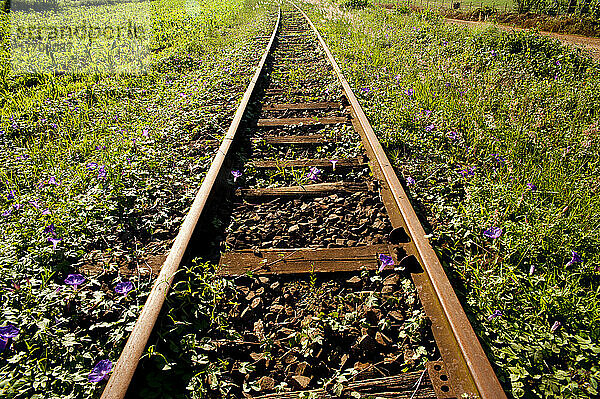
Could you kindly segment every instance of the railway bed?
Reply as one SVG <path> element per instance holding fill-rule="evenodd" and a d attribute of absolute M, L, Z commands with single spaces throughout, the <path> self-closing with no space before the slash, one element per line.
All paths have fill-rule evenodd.
<path fill-rule="evenodd" d="M 258 398 L 344 397 L 415 398 L 506 397 L 398 179 L 357 100 L 317 30 L 304 12 L 291 3 L 279 10 L 277 22 L 261 62 L 167 258 L 123 352 L 103 392 L 102 398 L 124 398 L 178 267 L 196 257 L 217 264 L 216 272 L 226 283 L 219 306 L 219 317 L 226 317 L 236 334 L 209 326 L 197 336 L 211 338 L 205 354 L 211 362 L 225 361 L 221 377 L 228 387 L 226 396 L 216 387 L 223 385 L 207 376 L 205 397 Z"/>

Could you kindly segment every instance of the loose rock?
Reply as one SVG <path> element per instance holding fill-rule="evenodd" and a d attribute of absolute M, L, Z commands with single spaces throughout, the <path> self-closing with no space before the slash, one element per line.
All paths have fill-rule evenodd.
<path fill-rule="evenodd" d="M 292 377 L 292 380 L 295 384 L 296 388 L 303 390 L 305 390 L 309 385 L 311 381 L 310 377 L 296 375 Z"/>

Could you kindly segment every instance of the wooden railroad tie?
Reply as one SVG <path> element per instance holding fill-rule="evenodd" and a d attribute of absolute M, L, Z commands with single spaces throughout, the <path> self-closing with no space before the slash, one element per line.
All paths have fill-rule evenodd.
<path fill-rule="evenodd" d="M 359 393 L 363 397 L 406 399 L 435 399 L 436 395 L 432 387 L 432 384 L 426 373 L 420 372 L 410 372 L 394 376 L 381 378 L 356 381 L 349 381 L 344 391 L 345 393 L 355 392 Z M 321 399 L 332 399 L 336 398 L 324 389 L 316 389 L 314 390 L 279 393 L 275 393 L 254 397 L 257 399 L 299 399 L 304 397 L 308 394 L 314 394 L 314 397 Z"/>
<path fill-rule="evenodd" d="M 341 192 L 350 193 L 365 191 L 371 191 L 373 187 L 371 184 L 364 182 L 345 182 L 320 183 L 304 185 L 267 188 L 247 189 L 238 189 L 235 194 L 245 197 L 279 197 L 312 196 L 323 196 Z"/>
<path fill-rule="evenodd" d="M 222 254 L 219 263 L 219 275 L 240 275 L 250 272 L 257 274 L 301 274 L 315 272 L 344 272 L 357 271 L 363 268 L 367 270 L 375 270 L 380 267 L 379 254 L 391 255 L 397 265 L 398 261 L 395 249 L 397 246 L 389 244 L 379 244 L 356 247 L 344 248 L 309 249 L 305 248 L 297 249 L 269 249 L 230 251 Z"/>
<path fill-rule="evenodd" d="M 286 159 L 282 160 L 262 160 L 252 161 L 247 164 L 248 167 L 253 167 L 259 169 L 293 168 L 312 167 L 316 167 L 326 169 L 333 169 L 333 163 L 328 159 Z M 363 157 L 355 157 L 357 158 L 340 159 L 335 161 L 335 169 L 359 168 L 369 166 Z"/>
<path fill-rule="evenodd" d="M 293 125 L 319 125 L 340 124 L 349 123 L 349 117 L 316 117 L 312 118 L 308 117 L 301 118 L 277 118 L 259 119 L 257 125 L 257 126 L 262 127 L 292 126 Z"/>
<path fill-rule="evenodd" d="M 330 142 L 330 139 L 323 135 L 318 135 L 298 135 L 276 136 L 269 135 L 262 138 L 256 138 L 251 140 L 254 142 L 259 142 L 263 140 L 268 144 L 275 145 L 307 145 L 322 144 Z"/>
<path fill-rule="evenodd" d="M 304 110 L 327 109 L 340 109 L 343 105 L 339 102 L 308 102 L 304 103 L 285 103 L 267 104 L 262 107 L 262 111 L 275 111 L 298 110 Z"/>
<path fill-rule="evenodd" d="M 300 90 L 291 90 L 288 88 L 270 88 L 265 91 L 265 95 L 268 96 L 282 94 L 290 95 L 303 96 L 314 96 L 316 92 L 311 92 Z M 302 64 L 302 61 L 297 63 Z"/>

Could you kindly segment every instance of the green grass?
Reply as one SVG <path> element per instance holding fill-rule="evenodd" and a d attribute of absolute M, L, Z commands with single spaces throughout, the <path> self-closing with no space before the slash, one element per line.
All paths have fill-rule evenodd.
<path fill-rule="evenodd" d="M 104 384 L 87 382 L 90 370 L 101 358 L 116 361 L 148 292 L 152 279 L 143 273 L 148 257 L 166 252 L 204 176 L 215 149 L 194 147 L 197 138 L 220 138 L 238 104 L 264 46 L 251 38 L 269 33 L 273 22 L 266 16 L 274 7 L 253 1 L 222 0 L 205 3 L 159 0 L 145 3 L 151 10 L 154 32 L 150 45 L 153 50 L 146 75 L 82 72 L 57 76 L 49 73 L 17 74 L 10 71 L 8 52 L 2 53 L 0 150 L 0 278 L 2 305 L 1 327 L 12 324 L 20 330 L 0 355 L 0 397 L 5 398 L 87 398 L 97 396 Z M 129 18 L 133 5 L 102 6 L 103 16 L 112 11 L 112 18 Z M 82 273 L 87 280 L 77 290 L 63 282 L 69 273 Z M 113 292 L 118 281 L 132 281 L 136 289 L 124 297 Z M 71 12 L 61 10 L 64 24 L 71 23 Z M 59 239 L 54 250 L 50 238 Z M 247 66 L 239 66 L 239 60 L 247 60 Z M 1 28 L 8 30 L 6 18 Z"/>
<path fill-rule="evenodd" d="M 110 4 L 96 4 L 88 2 L 80 6 L 58 3 L 57 8 L 41 10 L 10 11 L 10 20 L 11 31 L 15 36 L 10 42 L 10 65 L 13 72 L 43 73 L 49 71 L 73 72 L 78 74 L 91 73 L 120 73 L 129 74 L 142 72 L 151 55 L 150 46 L 152 25 L 155 18 L 152 1 L 135 1 L 133 2 L 118 2 Z M 40 38 L 54 38 L 47 41 Z"/>
<path fill-rule="evenodd" d="M 399 0 L 395 1 L 391 0 L 372 0 L 370 3 L 375 6 L 382 6 L 387 8 L 394 7 L 404 7 L 428 8 L 432 9 L 441 8 L 452 8 L 454 3 L 460 3 L 459 10 L 467 10 L 485 7 L 495 8 L 502 11 L 506 10 L 511 11 L 515 4 L 513 0 L 443 0 Z"/>
<path fill-rule="evenodd" d="M 509 33 L 493 28 L 473 30 L 444 24 L 441 17 L 431 12 L 403 15 L 368 9 L 351 12 L 355 19 L 333 18 L 325 21 L 317 10 L 312 13 L 351 83 L 400 174 L 417 180 L 407 190 L 419 209 L 437 251 L 504 387 L 512 397 L 542 398 L 593 397 L 597 396 L 600 327 L 598 323 L 600 316 L 600 187 L 599 134 L 600 67 L 585 55 L 531 32 Z M 483 231 L 493 225 L 504 230 L 499 239 L 484 238 Z M 573 250 L 580 254 L 583 262 L 570 264 Z M 550 330 L 556 321 L 562 323 L 556 331 Z M 488 319 L 497 309 L 503 315 Z"/>

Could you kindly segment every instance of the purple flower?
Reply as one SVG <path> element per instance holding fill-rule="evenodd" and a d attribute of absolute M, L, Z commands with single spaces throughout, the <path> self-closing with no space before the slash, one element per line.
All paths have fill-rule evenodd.
<path fill-rule="evenodd" d="M 527 184 L 526 184 L 529 190 L 534 191 L 537 189 L 536 185 L 533 183 L 528 182 Z"/>
<path fill-rule="evenodd" d="M 431 131 L 435 130 L 436 127 L 433 123 L 425 127 L 425 129 L 427 132 L 431 132 Z"/>
<path fill-rule="evenodd" d="M 13 325 L 11 324 L 7 324 L 6 326 L 0 327 L 0 338 L 7 339 L 16 337 L 19 333 L 19 329 Z"/>
<path fill-rule="evenodd" d="M 504 158 L 498 154 L 491 154 L 492 158 L 499 164 L 504 164 L 506 162 L 505 158 Z"/>
<path fill-rule="evenodd" d="M 9 191 L 7 195 L 7 199 L 10 200 L 14 199 L 15 197 L 15 191 L 13 190 L 9 190 Z"/>
<path fill-rule="evenodd" d="M 50 215 L 51 213 L 49 209 L 46 209 L 40 214 L 45 215 Z"/>
<path fill-rule="evenodd" d="M 396 84 L 400 84 L 401 79 L 401 75 L 399 74 L 395 77 L 396 83 Z"/>
<path fill-rule="evenodd" d="M 87 169 L 90 170 L 95 170 L 98 166 L 99 165 L 95 162 L 91 162 L 87 164 Z"/>
<path fill-rule="evenodd" d="M 361 88 L 361 91 L 366 94 L 367 93 L 371 92 L 370 91 L 370 88 L 366 87 L 362 87 L 364 88 Z"/>
<path fill-rule="evenodd" d="M 49 234 L 55 235 L 55 227 L 53 223 L 47 225 L 44 230 L 44 233 Z"/>
<path fill-rule="evenodd" d="M 335 171 L 336 165 L 337 161 L 338 162 L 337 158 L 336 160 L 330 160 L 330 161 L 332 164 L 332 170 Z"/>
<path fill-rule="evenodd" d="M 560 67 L 561 65 L 559 60 L 556 60 L 556 65 Z"/>
<path fill-rule="evenodd" d="M 484 229 L 483 235 L 488 238 L 492 239 L 496 239 L 500 237 L 502 235 L 503 231 L 501 227 L 496 227 L 492 226 L 485 230 Z"/>
<path fill-rule="evenodd" d="M 416 180 L 413 178 L 409 176 L 406 179 L 407 186 L 408 185 L 412 185 L 416 184 Z"/>
<path fill-rule="evenodd" d="M 488 317 L 488 321 L 490 321 L 494 319 L 495 318 L 499 317 L 503 315 L 501 311 L 500 310 L 496 310 Z"/>
<path fill-rule="evenodd" d="M 80 274 L 69 274 L 65 280 L 64 279 L 65 284 L 74 286 L 76 288 L 86 280 L 85 277 Z"/>
<path fill-rule="evenodd" d="M 573 251 L 572 252 L 572 259 L 564 266 L 567 267 L 568 267 L 576 263 L 579 263 L 583 262 L 582 258 L 580 256 L 577 252 Z"/>
<path fill-rule="evenodd" d="M 314 182 L 315 182 L 319 179 L 319 175 L 323 172 L 321 170 L 316 167 L 312 166 L 314 167 L 311 167 L 307 175 L 308 178 Z"/>
<path fill-rule="evenodd" d="M 550 330 L 552 331 L 550 332 L 555 332 L 561 325 L 562 324 L 558 321 L 555 321 Z"/>
<path fill-rule="evenodd" d="M 473 172 L 477 169 L 476 168 L 475 166 L 470 166 L 472 167 L 468 167 L 458 172 L 464 177 L 468 176 L 472 176 L 476 173 Z"/>
<path fill-rule="evenodd" d="M 19 329 L 13 325 L 9 324 L 8 325 L 1 327 L 0 328 L 0 352 L 4 351 L 8 343 L 8 339 L 16 337 L 19 333 Z"/>
<path fill-rule="evenodd" d="M 535 270 L 535 266 L 533 265 L 530 266 L 529 274 L 532 275 L 534 274 Z"/>
<path fill-rule="evenodd" d="M 149 137 L 149 130 L 148 128 L 144 128 L 142 131 L 142 135 L 145 137 Z"/>
<path fill-rule="evenodd" d="M 232 170 L 231 173 L 233 175 L 233 179 L 234 183 L 236 182 L 238 178 L 242 176 L 242 172 L 238 170 Z"/>
<path fill-rule="evenodd" d="M 405 88 L 404 94 L 410 97 L 414 95 L 414 90 L 411 88 L 407 88 L 406 90 Z"/>
<path fill-rule="evenodd" d="M 112 368 L 112 362 L 109 360 L 100 360 L 93 368 L 88 377 L 89 382 L 97 382 L 101 381 L 106 378 L 108 378 L 108 374 L 109 374 Z"/>
<path fill-rule="evenodd" d="M 48 183 L 49 184 L 53 185 L 57 185 L 59 184 L 56 180 L 54 176 L 53 176 L 49 178 Z"/>
<path fill-rule="evenodd" d="M 459 134 L 455 131 L 449 131 L 447 134 L 449 138 L 453 140 L 457 140 L 459 138 Z"/>
<path fill-rule="evenodd" d="M 378 257 L 381 263 L 379 270 L 380 272 L 384 270 L 385 267 L 394 265 L 394 262 L 392 257 L 384 254 L 379 254 L 379 256 Z"/>
<path fill-rule="evenodd" d="M 128 281 L 124 282 L 119 282 L 115 287 L 115 292 L 119 294 L 126 295 L 133 289 L 133 283 Z"/>
<path fill-rule="evenodd" d="M 63 240 L 59 238 L 49 237 L 48 236 L 48 241 L 52 243 L 53 245 L 53 251 L 56 250 L 58 243 Z"/>
<path fill-rule="evenodd" d="M 107 175 L 107 173 L 104 166 L 100 166 L 98 169 L 98 178 L 100 179 L 104 179 Z"/>
<path fill-rule="evenodd" d="M 1 215 L 5 217 L 9 216 L 12 212 L 13 207 L 11 207 L 9 208 L 1 214 Z"/>

